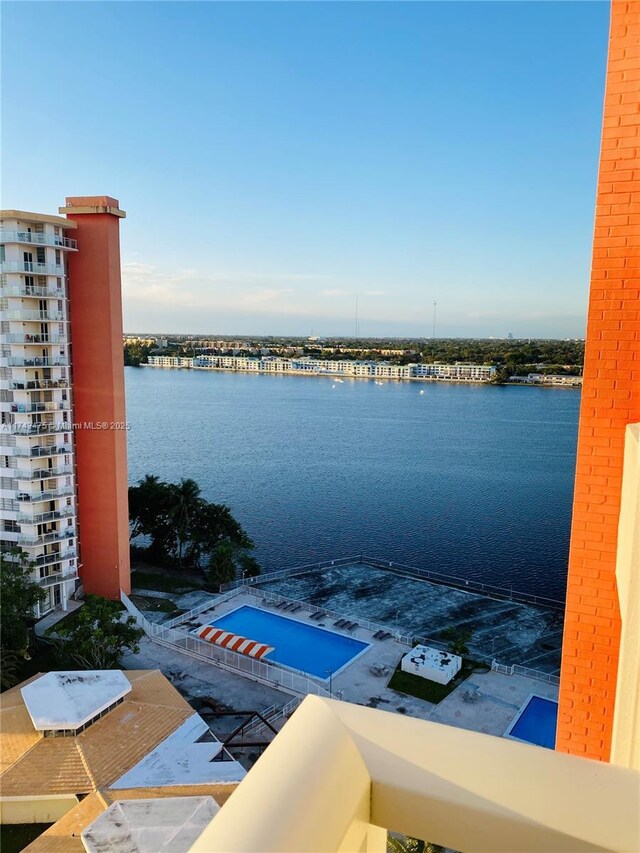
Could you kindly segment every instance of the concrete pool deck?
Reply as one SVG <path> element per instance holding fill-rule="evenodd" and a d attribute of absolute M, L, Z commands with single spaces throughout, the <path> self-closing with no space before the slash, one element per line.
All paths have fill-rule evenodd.
<path fill-rule="evenodd" d="M 216 604 L 214 598 L 211 608 L 195 617 L 194 621 L 202 625 L 215 623 L 216 617 L 221 617 L 243 605 L 265 609 L 287 618 L 357 639 L 370 644 L 368 649 L 357 657 L 330 681 L 333 694 L 348 701 L 473 730 L 501 736 L 529 694 L 536 693 L 547 698 L 557 699 L 558 687 L 523 675 L 505 675 L 495 672 L 475 672 L 438 705 L 399 692 L 386 686 L 402 656 L 410 649 L 409 645 L 392 638 L 377 640 L 372 637 L 376 632 L 360 626 L 350 632 L 343 632 L 334 626 L 335 617 L 315 621 L 310 619 L 312 610 L 301 609 L 295 613 L 281 611 L 274 607 L 264 605 L 254 591 L 240 591 L 233 598 Z M 473 703 L 466 701 L 463 696 L 468 691 L 477 692 L 481 698 Z M 375 674 L 370 667 L 385 672 L 381 675 Z M 329 689 L 329 679 L 323 683 Z"/>

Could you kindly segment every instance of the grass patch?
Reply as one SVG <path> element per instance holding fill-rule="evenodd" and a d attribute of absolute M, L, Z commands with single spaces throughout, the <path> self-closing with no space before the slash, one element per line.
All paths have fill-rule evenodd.
<path fill-rule="evenodd" d="M 143 571 L 136 569 L 131 574 L 131 579 L 132 587 L 136 589 L 148 589 L 156 591 L 182 593 L 201 589 L 202 585 L 197 584 L 191 580 L 187 580 L 178 576 Z"/>
<path fill-rule="evenodd" d="M 131 594 L 130 598 L 133 604 L 142 612 L 152 612 L 173 613 L 178 610 L 176 603 L 169 599 L 159 598 L 135 594 Z"/>
<path fill-rule="evenodd" d="M 389 681 L 387 686 L 397 692 L 437 704 L 449 695 L 475 671 L 487 671 L 491 668 L 484 664 L 464 658 L 461 669 L 456 675 L 452 681 L 445 685 L 440 684 L 421 677 L 412 673 L 403 672 L 399 665 Z"/>

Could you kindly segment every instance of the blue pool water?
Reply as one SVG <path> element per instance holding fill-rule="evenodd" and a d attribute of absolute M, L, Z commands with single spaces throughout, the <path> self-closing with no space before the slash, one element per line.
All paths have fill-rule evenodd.
<path fill-rule="evenodd" d="M 509 736 L 540 746 L 553 749 L 555 745 L 558 706 L 557 702 L 537 696 L 531 696 L 526 705 L 508 732 Z"/>
<path fill-rule="evenodd" d="M 367 643 L 249 606 L 245 605 L 209 623 L 247 638 L 274 646 L 275 650 L 264 659 L 303 671 L 323 679 L 328 679 L 330 673 L 334 675 L 349 662 L 368 647 Z"/>

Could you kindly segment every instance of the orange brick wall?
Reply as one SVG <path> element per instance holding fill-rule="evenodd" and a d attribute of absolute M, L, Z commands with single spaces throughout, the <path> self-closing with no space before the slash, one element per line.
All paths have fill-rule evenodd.
<path fill-rule="evenodd" d="M 560 703 L 556 749 L 606 761 L 610 753 L 621 626 L 615 576 L 615 563 L 622 471 L 625 426 L 640 419 L 640 2 L 613 1 L 598 185 L 587 329 L 584 380 L 581 404 L 560 691 Z"/>
<path fill-rule="evenodd" d="M 128 519 L 127 432 L 118 426 L 126 423 L 124 380 L 119 217 L 109 213 L 74 213 L 72 207 L 99 206 L 116 201 L 107 197 L 67 198 L 67 216 L 78 224 L 73 236 L 78 240 L 78 252 L 69 254 L 68 263 L 71 330 L 74 421 L 78 424 L 107 424 L 105 429 L 80 428 L 75 430 L 78 500 L 78 527 L 81 564 L 80 574 L 85 592 L 119 600 L 120 590 L 130 592 L 129 523 Z"/>

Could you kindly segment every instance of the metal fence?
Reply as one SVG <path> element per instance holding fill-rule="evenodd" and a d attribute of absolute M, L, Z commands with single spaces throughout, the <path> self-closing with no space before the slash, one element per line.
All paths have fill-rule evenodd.
<path fill-rule="evenodd" d="M 184 623 L 197 616 L 217 606 L 225 601 L 230 600 L 241 592 L 241 588 L 234 588 L 225 593 L 218 595 L 211 594 L 210 599 L 203 602 L 196 607 L 172 619 L 162 623 L 163 627 L 171 628 Z"/>
<path fill-rule="evenodd" d="M 564 611 L 564 603 L 559 600 L 527 593 L 508 588 L 450 575 L 392 561 L 385 561 L 362 554 L 348 557 L 306 564 L 263 574 L 250 578 L 243 578 L 223 586 L 225 590 L 245 586 L 254 586 L 273 581 L 334 567 L 355 564 L 363 564 L 404 574 L 454 588 L 477 593 L 496 599 L 536 605 Z"/>
<path fill-rule="evenodd" d="M 504 674 L 510 676 L 517 674 L 521 675 L 553 685 L 558 686 L 560 682 L 559 676 L 519 665 L 507 665 L 501 664 L 494 660 L 491 665 L 492 671 Z"/>
<path fill-rule="evenodd" d="M 310 694 L 329 697 L 330 693 L 320 681 L 301 671 L 282 667 L 276 663 L 255 659 L 208 642 L 192 634 L 149 621 L 131 601 L 125 593 L 121 591 L 121 600 L 128 612 L 134 616 L 138 625 L 153 642 L 170 647 L 177 651 L 191 655 L 226 670 L 238 673 L 259 682 L 302 696 Z"/>

